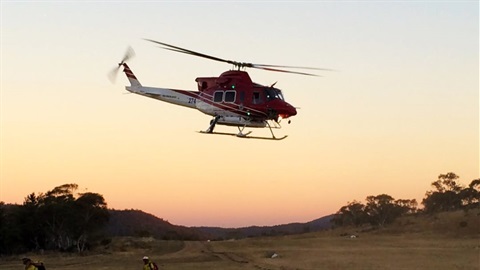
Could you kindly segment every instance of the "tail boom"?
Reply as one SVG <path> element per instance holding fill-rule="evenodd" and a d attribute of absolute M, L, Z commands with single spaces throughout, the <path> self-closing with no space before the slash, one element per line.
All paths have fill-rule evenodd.
<path fill-rule="evenodd" d="M 126 63 L 121 63 L 118 65 L 123 66 L 123 71 L 130 83 L 130 86 L 126 86 L 125 89 L 130 92 L 136 94 L 152 98 L 177 105 L 197 109 L 196 104 L 197 98 L 201 97 L 199 96 L 199 91 L 191 91 L 170 89 L 166 88 L 144 87 L 138 80 L 132 71 Z"/>
<path fill-rule="evenodd" d="M 133 93 L 152 98 L 162 101 L 170 103 L 176 105 L 184 106 L 185 107 L 197 109 L 196 104 L 197 99 L 199 96 L 197 91 L 193 91 L 179 90 L 165 88 L 143 87 L 144 86 L 136 87 L 131 87 L 127 86 L 126 90 Z"/>

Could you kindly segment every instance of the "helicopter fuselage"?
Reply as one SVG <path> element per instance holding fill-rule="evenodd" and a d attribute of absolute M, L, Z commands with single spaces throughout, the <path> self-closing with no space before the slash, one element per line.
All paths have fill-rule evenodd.
<path fill-rule="evenodd" d="M 271 120 L 278 122 L 282 119 L 296 115 L 296 109 L 284 100 L 281 90 L 272 86 L 265 86 L 252 82 L 247 72 L 235 70 L 223 72 L 219 77 L 198 77 L 196 80 L 198 87 L 198 91 L 190 91 L 164 88 L 146 87 L 142 86 L 136 79 L 127 65 L 123 63 L 125 72 L 131 83 L 126 89 L 130 92 L 178 105 L 199 110 L 204 113 L 218 118 L 216 123 L 224 125 L 247 127 L 266 127 L 266 121 Z M 133 77 L 129 77 L 130 72 Z"/>

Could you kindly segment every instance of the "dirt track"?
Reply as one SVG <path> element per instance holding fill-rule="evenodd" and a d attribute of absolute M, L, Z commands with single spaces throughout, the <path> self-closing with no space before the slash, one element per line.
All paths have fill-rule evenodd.
<path fill-rule="evenodd" d="M 228 264 L 228 269 L 249 269 L 275 270 L 279 268 L 263 265 L 251 258 L 247 258 L 247 256 L 232 252 L 219 251 L 215 251 L 210 243 L 206 242 L 185 242 L 185 247 L 180 251 L 162 256 L 159 259 L 165 268 L 171 264 L 189 262 L 214 262 L 218 263 L 221 262 L 225 265 Z M 287 269 L 286 267 L 281 269 Z"/>

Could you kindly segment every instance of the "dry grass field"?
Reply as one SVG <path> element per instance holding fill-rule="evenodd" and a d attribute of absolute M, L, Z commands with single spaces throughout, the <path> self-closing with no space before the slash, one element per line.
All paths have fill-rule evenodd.
<path fill-rule="evenodd" d="M 277 270 L 304 269 L 426 269 L 438 270 L 467 269 L 480 270 L 480 241 L 479 237 L 480 217 L 477 213 L 466 216 L 461 212 L 428 219 L 405 218 L 386 229 L 363 232 L 357 228 L 345 228 L 308 234 L 212 242 L 200 242 L 162 241 L 149 238 L 117 238 L 104 250 L 98 250 L 89 254 L 27 254 L 34 259 L 40 259 L 44 261 L 48 269 L 78 270 L 83 269 L 142 269 L 142 256 L 149 255 L 162 269 L 183 270 L 222 269 L 226 270 L 247 269 Z M 19 255 L 15 257 L 5 257 L 0 260 L 0 269 L 5 270 L 22 269 Z M 351 238 L 350 234 L 357 234 L 357 238 Z M 272 258 L 273 253 L 279 255 Z"/>

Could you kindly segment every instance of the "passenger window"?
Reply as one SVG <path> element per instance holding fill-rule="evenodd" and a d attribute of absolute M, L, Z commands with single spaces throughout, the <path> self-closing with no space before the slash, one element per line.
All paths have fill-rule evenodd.
<path fill-rule="evenodd" d="M 214 93 L 214 102 L 222 102 L 223 100 L 223 93 L 225 92 L 221 91 L 218 91 Z"/>
<path fill-rule="evenodd" d="M 225 94 L 225 102 L 234 102 L 235 100 L 235 96 L 236 92 L 234 91 L 226 91 Z"/>

